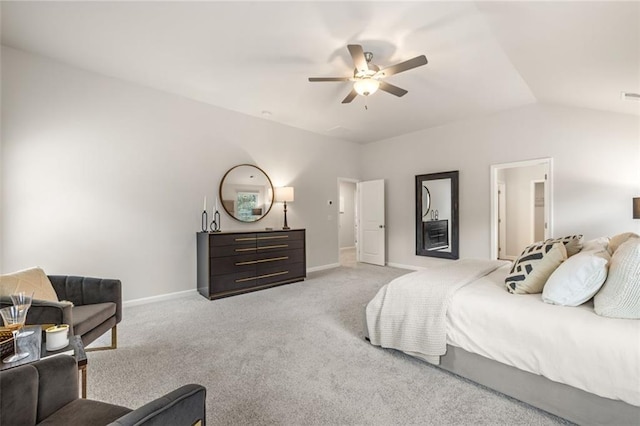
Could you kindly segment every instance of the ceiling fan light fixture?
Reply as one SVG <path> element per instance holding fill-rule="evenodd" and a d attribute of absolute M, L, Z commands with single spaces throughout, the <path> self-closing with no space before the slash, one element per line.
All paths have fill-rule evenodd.
<path fill-rule="evenodd" d="M 360 95 L 364 96 L 368 96 L 374 93 L 378 90 L 380 83 L 378 80 L 372 78 L 366 77 L 367 78 L 362 78 L 355 81 L 353 87 L 356 92 Z"/>

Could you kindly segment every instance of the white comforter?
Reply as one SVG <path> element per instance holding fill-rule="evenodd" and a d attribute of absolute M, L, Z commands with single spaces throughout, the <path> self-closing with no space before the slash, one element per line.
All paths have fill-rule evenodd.
<path fill-rule="evenodd" d="M 458 290 L 449 306 L 447 317 L 447 340 L 449 344 L 523 370 L 608 398 L 621 400 L 640 407 L 640 320 L 617 319 L 601 317 L 595 314 L 591 302 L 577 307 L 563 307 L 542 302 L 540 294 L 526 295 L 509 294 L 504 288 L 504 280 L 509 267 L 503 267 L 470 285 Z"/>
<path fill-rule="evenodd" d="M 449 301 L 446 311 L 446 343 L 534 374 L 540 374 L 554 381 L 569 385 L 603 397 L 621 400 L 640 407 L 640 320 L 630 320 L 606 318 L 596 315 L 591 304 L 586 304 L 579 307 L 563 307 L 542 302 L 540 294 L 528 295 L 509 294 L 505 289 L 504 280 L 509 268 L 505 266 L 456 290 Z M 411 300 L 412 294 L 392 295 L 385 291 L 382 301 L 379 297 L 384 287 L 377 297 L 380 304 L 396 303 L 390 299 L 397 297 Z M 370 313 L 367 311 L 367 322 L 371 334 Z M 415 291 L 415 286 L 407 288 L 409 292 Z M 424 305 L 424 301 L 417 297 L 418 302 Z"/>

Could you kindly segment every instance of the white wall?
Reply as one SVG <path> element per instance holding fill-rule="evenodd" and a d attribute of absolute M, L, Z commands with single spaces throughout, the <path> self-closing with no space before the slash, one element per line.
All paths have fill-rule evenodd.
<path fill-rule="evenodd" d="M 553 178 L 554 233 L 558 236 L 583 232 L 587 238 L 613 234 L 629 230 L 640 232 L 639 222 L 631 218 L 631 197 L 640 195 L 640 117 L 549 105 L 532 105 L 475 120 L 451 124 L 365 145 L 362 150 L 362 179 L 386 178 L 387 200 L 388 261 L 393 264 L 423 266 L 439 260 L 415 255 L 415 203 L 414 175 L 455 170 L 460 170 L 460 257 L 490 258 L 490 165 L 552 156 L 554 165 Z"/>
<path fill-rule="evenodd" d="M 220 179 L 230 167 L 243 163 L 255 163 L 269 174 L 275 186 L 294 185 L 296 201 L 289 205 L 289 225 L 307 228 L 308 267 L 338 264 L 338 202 L 328 207 L 327 200 L 338 200 L 337 178 L 386 179 L 388 261 L 392 264 L 422 266 L 441 260 L 415 256 L 415 175 L 460 169 L 460 257 L 490 257 L 489 166 L 495 164 L 545 157 L 554 158 L 554 235 L 583 233 L 589 238 L 631 230 L 640 233 L 640 222 L 631 220 L 631 198 L 640 195 L 640 121 L 638 117 L 565 107 L 534 105 L 466 122 L 456 123 L 362 146 L 291 128 L 52 62 L 41 57 L 2 48 L 2 116 L 0 164 L 1 181 L 0 271 L 5 272 L 40 264 L 49 273 L 115 277 L 123 280 L 125 300 L 195 289 L 195 232 L 199 230 L 203 196 L 214 201 Z M 239 224 L 222 212 L 222 230 L 257 229 L 282 226 L 282 208 L 277 204 L 266 218 L 252 225 Z"/>
<path fill-rule="evenodd" d="M 358 178 L 359 145 L 288 127 L 67 66 L 41 57 L 2 47 L 2 69 L 2 272 L 7 272 L 40 264 L 47 273 L 120 278 L 123 282 L 123 297 L 127 300 L 195 289 L 195 232 L 200 229 L 204 195 L 213 203 L 221 178 L 230 167 L 243 163 L 256 164 L 269 174 L 275 186 L 295 186 L 295 201 L 288 206 L 289 226 L 307 229 L 307 266 L 312 268 L 338 263 L 337 203 L 329 207 L 326 200 L 338 200 L 337 177 Z M 222 212 L 222 230 L 243 230 L 282 226 L 282 207 L 278 204 L 266 218 L 251 225 L 239 223 Z"/>

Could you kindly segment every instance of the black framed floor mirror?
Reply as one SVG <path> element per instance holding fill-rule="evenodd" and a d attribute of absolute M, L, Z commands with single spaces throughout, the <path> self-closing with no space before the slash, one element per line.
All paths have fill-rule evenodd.
<path fill-rule="evenodd" d="M 416 255 L 452 259 L 459 259 L 459 228 L 458 197 L 459 171 L 444 172 L 419 175 L 415 176 L 416 202 Z"/>

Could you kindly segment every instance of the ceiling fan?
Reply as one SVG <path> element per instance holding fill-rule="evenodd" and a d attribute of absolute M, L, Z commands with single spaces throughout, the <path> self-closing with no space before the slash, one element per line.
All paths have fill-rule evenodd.
<path fill-rule="evenodd" d="M 329 82 L 350 81 L 354 82 L 351 92 L 343 99 L 342 103 L 350 103 L 357 95 L 368 96 L 374 93 L 379 89 L 399 97 L 405 95 L 408 91 L 385 82 L 383 78 L 427 64 L 428 62 L 424 54 L 403 62 L 382 69 L 371 62 L 373 55 L 371 52 L 364 52 L 361 45 L 348 45 L 347 47 L 354 62 L 355 68 L 353 73 L 353 77 L 310 77 L 309 82 Z"/>

